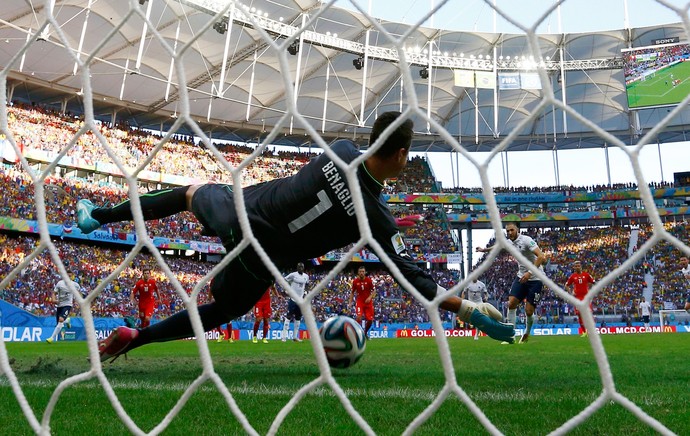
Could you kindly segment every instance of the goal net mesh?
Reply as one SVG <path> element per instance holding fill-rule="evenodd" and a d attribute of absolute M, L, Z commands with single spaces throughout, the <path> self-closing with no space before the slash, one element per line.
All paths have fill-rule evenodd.
<path fill-rule="evenodd" d="M 6 345 L 0 340 L 0 371 L 8 380 L 26 419 L 37 434 L 50 433 L 50 420 L 60 396 L 69 387 L 86 380 L 97 378 L 118 416 L 133 434 L 145 433 L 128 415 L 99 362 L 92 307 L 104 290 L 145 247 L 154 255 L 160 268 L 172 284 L 191 316 L 203 370 L 197 379 L 189 385 L 176 404 L 149 434 L 163 432 L 194 393 L 205 383 L 211 382 L 223 396 L 231 412 L 250 435 L 257 433 L 215 370 L 197 310 L 197 296 L 219 270 L 248 245 L 255 247 L 277 281 L 301 307 L 319 368 L 319 376 L 298 390 L 275 418 L 269 432 L 275 435 L 289 413 L 303 397 L 321 387 L 330 387 L 351 417 L 366 434 L 373 434 L 374 430 L 352 404 L 332 373 L 324 354 L 311 304 L 315 297 L 323 292 L 328 282 L 347 266 L 344 259 L 305 297 L 293 293 L 278 269 L 263 251 L 252 233 L 247 214 L 242 208 L 242 195 L 234 196 L 245 238 L 188 295 L 147 233 L 137 191 L 137 178 L 182 125 L 191 128 L 223 169 L 230 174 L 237 193 L 241 194 L 245 169 L 285 130 L 293 125 L 304 128 L 311 140 L 330 154 L 327 143 L 299 109 L 287 48 L 307 30 L 323 11 L 334 6 L 334 2 L 319 4 L 290 38 L 279 38 L 260 28 L 261 17 L 230 1 L 216 12 L 191 40 L 171 42 L 161 35 L 147 13 L 151 0 L 142 4 L 135 0 L 117 3 L 121 12 L 109 37 L 133 18 L 146 22 L 146 37 L 155 42 L 171 57 L 179 100 L 176 122 L 135 169 L 126 167 L 96 122 L 91 76 L 106 38 L 89 53 L 81 53 L 78 37 L 64 33 L 54 14 L 55 2 L 46 0 L 37 16 L 38 24 L 31 32 L 22 48 L 0 72 L 0 129 L 20 157 L 23 169 L 32 177 L 41 242 L 0 284 L 0 289 L 5 289 L 33 259 L 47 251 L 63 278 L 68 278 L 68 271 L 48 232 L 46 213 L 47 179 L 57 167 L 59 158 L 41 171 L 36 171 L 25 159 L 8 125 L 8 75 L 18 70 L 24 54 L 46 35 L 63 46 L 76 65 L 75 71 L 81 82 L 84 105 L 84 121 L 81 130 L 63 146 L 59 159 L 78 146 L 82 135 L 94 135 L 105 153 L 125 176 L 132 202 L 137 242 L 121 265 L 85 296 L 72 292 L 85 322 L 91 370 L 64 379 L 55 390 L 40 419 L 31 408 L 16 374 L 12 370 Z M 232 10 L 253 23 L 268 53 L 274 56 L 281 74 L 275 74 L 276 86 L 284 86 L 289 102 L 283 114 L 253 154 L 238 165 L 230 164 L 199 126 L 190 110 L 187 87 L 191 85 L 185 74 L 185 56 L 204 32 L 208 32 Z M 532 271 L 561 298 L 577 307 L 583 315 L 588 331 L 595 331 L 595 322 L 589 307 L 591 300 L 622 273 L 640 260 L 656 244 L 664 240 L 689 255 L 689 248 L 665 230 L 640 166 L 640 152 L 690 101 L 690 95 L 633 146 L 628 146 L 557 98 L 544 70 L 538 69 L 543 87 L 539 103 L 521 123 L 496 146 L 486 161 L 479 161 L 430 115 L 415 93 L 409 58 L 404 49 L 407 37 L 448 2 L 440 2 L 403 35 L 392 34 L 360 4 L 353 3 L 370 25 L 396 47 L 399 58 L 399 73 L 402 78 L 401 106 L 405 115 L 425 120 L 429 129 L 469 161 L 480 175 L 497 247 L 507 251 L 523 263 L 527 261 L 506 239 L 487 171 L 489 163 L 507 149 L 511 142 L 548 107 L 555 107 L 587 126 L 610 145 L 623 151 L 636 177 L 642 199 L 654 232 L 637 252 L 595 285 L 584 301 L 576 300 L 540 271 Z M 350 250 L 350 256 L 366 245 L 370 246 L 393 275 L 426 308 L 433 327 L 446 382 L 422 413 L 410 421 L 404 434 L 411 434 L 437 412 L 449 397 L 458 397 L 490 434 L 502 433 L 465 391 L 458 380 L 439 313 L 439 304 L 446 297 L 465 287 L 469 280 L 483 273 L 500 250 L 495 250 L 476 272 L 432 301 L 427 301 L 410 285 L 372 237 L 360 193 L 354 188 L 353 199 L 362 237 Z M 665 434 L 673 433 L 617 390 L 600 336 L 592 333 L 590 340 L 601 378 L 601 394 L 579 413 L 564 422 L 553 434 L 566 434 L 610 402 L 623 406 L 655 431 Z M 487 5 L 523 31 L 529 44 L 527 48 L 537 60 L 541 57 L 535 30 L 539 23 L 524 26 L 487 1 Z M 358 160 L 350 164 L 338 162 L 346 171 L 349 180 L 355 180 Z M 686 10 L 677 10 L 678 16 L 688 24 Z M 555 10 L 556 3 L 542 15 L 541 21 Z M 659 0 L 657 7 L 674 7 Z"/>
<path fill-rule="evenodd" d="M 686 326 L 690 325 L 690 314 L 686 310 L 672 309 L 664 309 L 659 311 L 659 318 L 661 330 L 663 332 L 667 331 L 666 328 L 672 326 Z"/>

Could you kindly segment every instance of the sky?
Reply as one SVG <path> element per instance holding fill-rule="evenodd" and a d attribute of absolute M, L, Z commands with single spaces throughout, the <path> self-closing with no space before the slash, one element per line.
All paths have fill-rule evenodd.
<path fill-rule="evenodd" d="M 524 151 L 509 153 L 506 172 L 499 154 L 489 166 L 489 178 L 492 186 L 527 186 L 538 187 L 560 185 L 587 186 L 601 184 L 637 182 L 626 154 L 615 147 L 610 147 L 608 170 L 604 149 L 562 150 L 557 153 L 557 172 L 552 151 Z M 557 11 L 547 16 L 537 28 L 537 33 L 572 33 L 643 27 L 677 22 L 681 21 L 677 13 L 654 0 L 566 0 L 561 4 L 560 19 Z M 451 0 L 436 14 L 425 22 L 425 27 L 483 32 L 525 33 L 499 15 L 494 22 L 493 9 L 484 0 Z M 640 154 L 643 175 L 647 182 L 673 182 L 673 172 L 690 171 L 690 142 L 644 146 Z M 411 24 L 416 22 L 434 7 L 441 4 L 441 0 L 359 0 L 359 4 L 374 17 Z M 448 153 L 428 153 L 427 157 L 437 178 L 446 187 L 476 187 L 481 185 L 478 173 L 468 160 L 460 156 L 457 170 L 452 168 L 456 158 L 451 160 Z M 535 23 L 555 1 L 549 0 L 495 0 L 495 5 L 527 28 Z M 478 246 L 485 246 L 493 234 L 493 230 L 474 230 L 473 235 L 473 247 L 466 247 L 467 237 L 463 234 L 464 251 L 473 250 Z M 483 163 L 488 157 L 488 153 L 473 153 L 472 157 Z M 668 4 L 677 7 L 685 7 L 685 0 L 667 0 Z M 347 2 L 338 2 L 338 6 L 353 9 L 352 5 Z M 600 10 L 605 2 L 606 13 L 591 13 Z"/>

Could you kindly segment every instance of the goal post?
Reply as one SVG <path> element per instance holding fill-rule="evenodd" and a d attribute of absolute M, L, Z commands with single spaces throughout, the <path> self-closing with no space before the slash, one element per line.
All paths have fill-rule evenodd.
<path fill-rule="evenodd" d="M 681 309 L 665 309 L 659 311 L 660 326 L 663 333 L 665 327 L 674 325 L 679 326 L 690 326 L 690 314 L 688 311 Z"/>

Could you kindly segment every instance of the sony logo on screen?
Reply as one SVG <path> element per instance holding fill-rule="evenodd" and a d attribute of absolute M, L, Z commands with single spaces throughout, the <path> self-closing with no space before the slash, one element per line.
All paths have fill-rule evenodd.
<path fill-rule="evenodd" d="M 679 42 L 679 37 L 672 37 L 668 38 L 664 38 L 652 40 L 652 44 L 655 45 L 677 43 Z"/>

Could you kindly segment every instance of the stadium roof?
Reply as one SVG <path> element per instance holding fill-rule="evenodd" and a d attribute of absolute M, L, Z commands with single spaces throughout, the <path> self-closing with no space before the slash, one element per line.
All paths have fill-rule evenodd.
<path fill-rule="evenodd" d="M 110 120 L 115 110 L 117 119 L 143 128 L 168 130 L 184 110 L 180 97 L 189 94 L 189 114 L 211 138 L 252 143 L 267 134 L 291 105 L 285 83 L 295 83 L 291 77 L 299 77 L 296 107 L 310 125 L 328 140 L 345 137 L 365 144 L 375 114 L 408 106 L 404 97 L 409 86 L 402 87 L 397 51 L 381 28 L 397 38 L 409 33 L 405 45 L 419 106 L 470 151 L 489 151 L 510 133 L 518 133 L 507 150 L 558 150 L 604 146 L 604 140 L 593 133 L 591 127 L 550 104 L 525 123 L 541 101 L 539 90 L 499 91 L 495 102 L 493 90 L 455 87 L 453 68 L 492 69 L 494 58 L 513 59 L 498 71 L 520 71 L 515 61 L 531 54 L 537 62 L 543 61 L 557 101 L 564 101 L 586 119 L 631 145 L 669 113 L 669 108 L 628 111 L 621 57 L 621 49 L 649 45 L 653 39 L 678 37 L 682 42 L 687 39 L 682 23 L 590 33 L 537 34 L 535 50 L 529 51 L 527 35 L 443 30 L 420 27 L 411 31 L 411 25 L 378 20 L 375 26 L 362 14 L 311 0 L 253 0 L 248 10 L 238 3 L 225 10 L 225 17 L 234 10 L 232 24 L 211 15 L 224 2 L 211 0 L 125 1 L 56 0 L 53 10 L 54 22 L 42 30 L 46 17 L 45 4 L 23 0 L 4 0 L 0 18 L 0 65 L 8 68 L 7 91 L 11 98 L 60 107 L 79 115 L 87 108 L 81 71 L 75 71 L 75 58 L 63 43 L 80 52 L 82 61 L 91 55 L 90 72 L 94 111 L 98 119 Z M 423 118 L 416 118 L 414 151 L 448 151 L 450 146 Z M 305 21 L 308 25 L 296 55 L 286 54 L 288 70 L 282 68 L 276 51 L 261 35 L 268 35 L 278 44 Z M 690 111 L 683 109 L 656 138 L 660 142 L 686 141 Z M 285 124 L 274 144 L 304 146 L 312 142 L 298 121 Z M 188 89 L 179 89 L 178 68 L 172 68 L 171 56 L 154 34 L 176 49 L 193 40 L 180 61 Z M 355 68 L 353 61 L 366 53 L 363 69 Z M 42 28 L 41 36 L 24 50 L 28 39 Z M 420 77 L 421 69 L 430 64 L 428 79 Z M 151 28 L 145 29 L 143 17 L 148 13 Z M 178 131 L 190 134 L 189 125 Z"/>

